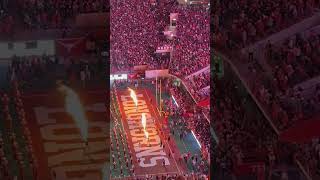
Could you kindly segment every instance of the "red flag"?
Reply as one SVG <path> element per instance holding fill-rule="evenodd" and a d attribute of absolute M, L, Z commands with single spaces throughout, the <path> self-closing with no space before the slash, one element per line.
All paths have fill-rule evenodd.
<path fill-rule="evenodd" d="M 83 55 L 86 51 L 86 39 L 84 38 L 71 38 L 69 39 L 60 39 L 56 40 L 56 54 L 59 56 L 70 56 L 77 57 Z"/>
<path fill-rule="evenodd" d="M 137 74 L 130 74 L 128 75 L 129 79 L 136 79 L 137 78 Z"/>

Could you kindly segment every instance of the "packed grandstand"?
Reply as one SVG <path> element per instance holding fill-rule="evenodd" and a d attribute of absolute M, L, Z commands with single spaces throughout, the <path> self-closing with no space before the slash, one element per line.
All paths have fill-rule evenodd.
<path fill-rule="evenodd" d="M 217 0 L 211 6 L 211 28 L 213 32 L 212 47 L 217 58 L 223 60 L 224 74 L 222 78 L 217 76 L 214 82 L 213 113 L 213 124 L 219 140 L 219 144 L 213 148 L 213 161 L 211 161 L 212 168 L 219 179 L 231 179 L 235 176 L 239 179 L 261 179 L 289 180 L 302 179 L 315 180 L 320 178 L 319 133 L 319 102 L 320 85 L 319 74 L 320 70 L 319 51 L 319 1 L 308 0 L 302 1 L 266 0 L 257 1 L 223 0 Z"/>
<path fill-rule="evenodd" d="M 52 0 L 39 0 L 35 1 L 29 0 L 5 0 L 0 2 L 0 84 L 1 88 L 0 93 L 0 180 L 22 179 L 31 180 L 94 179 L 101 179 L 108 176 L 109 171 L 104 170 L 109 159 L 108 118 L 106 108 L 107 99 L 106 95 L 106 58 L 108 58 L 108 22 L 109 2 L 104 0 L 77 1 L 71 0 L 58 1 Z M 79 123 L 80 116 L 74 113 L 72 106 L 78 110 L 82 110 L 82 118 L 86 116 L 87 123 Z M 96 19 L 93 24 L 91 19 Z"/>
<path fill-rule="evenodd" d="M 166 0 L 162 1 L 141 1 L 137 0 L 125 1 L 111 0 L 111 9 L 110 26 L 111 30 L 110 45 L 111 97 L 110 111 L 111 115 L 111 157 L 110 161 L 111 179 L 187 179 L 208 179 L 210 167 L 210 146 L 212 138 L 211 134 L 209 105 L 210 101 L 210 27 L 208 2 L 192 4 L 187 1 Z M 147 118 L 145 126 L 143 118 L 145 112 Z"/>
<path fill-rule="evenodd" d="M 1 86 L 0 117 L 0 179 L 10 180 L 15 178 L 40 180 L 89 179 L 110 179 L 129 180 L 166 179 L 269 180 L 320 180 L 320 148 L 319 131 L 320 83 L 319 38 L 319 0 L 215 0 L 209 6 L 208 1 L 153 0 L 147 1 L 91 0 L 87 1 L 73 0 L 2 0 L 0 4 L 0 48 L 6 48 L 0 59 Z M 78 93 L 89 120 L 87 128 L 76 124 L 66 112 L 61 94 L 55 89 L 62 84 L 69 87 Z M 104 22 L 110 7 L 110 51 L 105 33 L 109 27 L 100 27 L 96 22 Z M 105 61 L 110 57 L 110 91 L 105 91 Z M 110 117 L 105 115 L 106 108 L 110 108 Z M 82 133 L 85 128 L 89 134 Z"/>

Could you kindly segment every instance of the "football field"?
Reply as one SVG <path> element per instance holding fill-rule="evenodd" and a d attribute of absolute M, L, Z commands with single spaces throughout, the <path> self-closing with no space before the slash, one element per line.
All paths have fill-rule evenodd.
<path fill-rule="evenodd" d="M 106 92 L 103 90 L 92 90 L 90 91 L 80 92 L 79 96 L 84 107 L 88 122 L 88 146 L 85 150 L 85 144 L 81 138 L 79 129 L 76 125 L 71 116 L 65 111 L 64 104 L 64 99 L 60 94 L 56 92 L 41 94 L 42 93 L 32 94 L 24 94 L 23 97 L 26 116 L 31 133 L 32 144 L 33 150 L 39 166 L 39 180 L 85 180 L 102 179 L 101 170 L 105 162 L 109 161 L 109 149 L 107 145 L 109 142 L 109 128 L 106 111 Z"/>
<path fill-rule="evenodd" d="M 163 122 L 155 103 L 155 98 L 150 91 L 143 88 L 134 89 L 138 100 L 136 107 L 136 105 L 130 95 L 130 91 L 121 89 L 117 91 L 117 100 L 120 107 L 122 126 L 123 126 L 128 138 L 129 147 L 133 155 L 135 174 L 138 177 L 144 177 L 147 175 L 156 175 L 179 174 L 185 173 L 186 169 L 185 164 L 179 161 L 180 153 L 174 141 L 175 140 L 168 141 L 167 139 L 170 134 L 168 129 Z M 143 129 L 141 118 L 141 113 L 145 113 L 146 117 L 146 129 L 149 135 L 149 138 L 147 138 Z M 164 147 L 160 145 L 164 143 Z"/>

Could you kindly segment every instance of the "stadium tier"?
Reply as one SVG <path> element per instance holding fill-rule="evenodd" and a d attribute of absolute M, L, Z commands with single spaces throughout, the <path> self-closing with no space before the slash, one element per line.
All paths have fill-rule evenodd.
<path fill-rule="evenodd" d="M 214 106 L 213 111 L 214 129 L 217 134 L 220 143 L 213 148 L 213 154 L 218 154 L 215 160 L 217 163 L 210 162 L 215 171 L 223 179 L 228 179 L 235 175 L 240 179 L 275 179 L 288 180 L 305 179 L 312 180 L 319 179 L 319 134 L 316 130 L 319 126 L 319 56 L 318 50 L 319 38 L 319 2 L 310 0 L 302 1 L 265 0 L 259 1 L 228 1 L 216 1 L 212 4 L 211 19 L 211 27 L 213 35 L 211 48 L 214 54 L 223 60 L 224 76 L 215 75 L 214 86 Z M 246 152 L 249 147 L 253 148 L 255 152 Z M 248 157 L 260 160 L 249 161 L 248 161 Z M 254 138 L 253 143 L 249 142 L 249 138 Z M 254 129 L 258 129 L 258 134 L 254 133 Z M 233 137 L 240 137 L 237 141 Z M 266 123 L 261 128 L 262 122 Z M 267 147 L 260 146 L 264 143 Z M 240 135 L 236 135 L 239 131 Z"/>

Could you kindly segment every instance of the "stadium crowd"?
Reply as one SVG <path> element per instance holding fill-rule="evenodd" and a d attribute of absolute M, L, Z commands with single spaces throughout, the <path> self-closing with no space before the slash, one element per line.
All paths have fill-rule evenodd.
<path fill-rule="evenodd" d="M 216 90 L 214 95 L 217 103 L 214 104 L 214 108 L 213 118 L 217 133 L 220 138 L 220 144 L 225 145 L 237 146 L 241 140 L 236 138 L 238 134 L 242 134 L 242 136 L 249 140 L 253 138 L 257 138 L 254 143 L 260 143 L 263 141 L 257 139 L 259 138 L 263 138 L 267 136 L 261 136 L 262 134 L 259 135 L 258 127 L 259 126 L 258 122 L 264 122 L 262 121 L 256 121 L 254 122 L 251 118 L 251 124 L 249 118 L 248 111 L 246 105 L 247 98 L 243 95 L 238 96 L 239 90 L 238 84 L 225 78 L 216 82 Z M 272 131 L 269 130 L 268 135 L 272 135 Z M 246 131 L 252 128 L 249 132 Z M 262 145 L 262 144 L 256 146 L 258 147 Z M 231 140 L 231 143 L 227 142 Z"/>
<path fill-rule="evenodd" d="M 304 38 L 298 35 L 293 38 L 286 39 L 280 47 L 276 47 L 269 42 L 266 46 L 265 50 L 265 54 L 267 62 L 271 68 L 271 75 L 266 75 L 266 73 L 258 73 L 258 68 L 253 66 L 249 67 L 250 77 L 245 77 L 251 81 L 248 84 L 257 99 L 263 106 L 270 115 L 271 119 L 280 131 L 291 127 L 295 121 L 312 118 L 319 110 L 319 85 L 316 83 L 309 85 L 307 81 L 319 75 L 319 68 L 317 44 L 318 44 L 318 36 L 314 35 Z M 257 62 L 259 59 L 254 58 L 251 61 Z M 307 84 L 303 85 L 304 81 Z"/>
<path fill-rule="evenodd" d="M 30 28 L 60 28 L 68 25 L 71 21 L 67 21 L 79 14 L 84 13 L 90 13 L 107 12 L 109 7 L 108 6 L 108 1 L 104 0 L 93 0 L 85 1 L 75 0 L 53 1 L 49 1 L 42 0 L 38 1 L 22 1 L 18 2 L 19 7 L 22 11 L 21 18 L 26 26 Z"/>
<path fill-rule="evenodd" d="M 266 37 L 271 34 L 279 31 L 295 23 L 312 14 L 315 8 L 319 7 L 319 2 L 311 0 L 301 1 L 293 1 L 277 0 L 273 1 L 269 0 L 255 1 L 248 1 L 229 0 L 225 1 L 215 1 L 211 15 L 212 19 L 212 28 L 213 26 L 215 36 L 214 41 L 215 46 L 222 49 L 226 48 L 230 49 L 243 47 L 251 43 Z"/>
<path fill-rule="evenodd" d="M 100 51 L 95 54 L 91 54 L 87 56 L 79 58 L 75 58 L 43 55 L 44 56 L 15 56 L 9 59 L 10 62 L 7 77 L 9 83 L 3 92 L 0 90 L 0 118 L 2 121 L 0 123 L 0 179 L 6 180 L 21 179 L 29 179 L 38 180 L 39 165 L 33 148 L 35 144 L 32 142 L 30 130 L 27 125 L 27 122 L 20 91 L 31 90 L 35 91 L 55 84 L 55 80 L 61 79 L 85 86 L 85 82 L 97 82 L 105 72 L 104 61 L 99 55 Z M 7 37 L 12 38 L 8 43 L 12 41 L 20 41 L 20 38 L 13 39 L 11 35 L 28 31 L 38 30 L 57 29 L 62 32 L 65 27 L 69 27 L 74 25 L 76 16 L 83 13 L 97 13 L 109 11 L 109 1 L 103 0 L 90 0 L 86 1 L 72 0 L 2 0 L 0 3 L 0 38 Z M 37 35 L 36 39 L 43 39 L 42 35 Z M 23 37 L 22 39 L 33 40 L 29 37 Z M 1 83 L 1 89 L 5 85 Z"/>
<path fill-rule="evenodd" d="M 277 83 L 275 89 L 285 93 L 288 89 L 301 82 L 312 78 L 319 75 L 320 64 L 319 57 L 320 53 L 318 49 L 320 43 L 319 39 L 319 35 L 311 35 L 308 37 L 302 37 L 298 34 L 293 38 L 287 40 L 279 47 L 275 48 L 269 43 L 266 48 L 267 50 L 268 61 L 273 68 L 274 66 L 274 78 Z"/>
<path fill-rule="evenodd" d="M 319 39 L 318 35 L 312 35 L 309 37 L 303 38 L 298 35 L 296 35 L 294 39 L 288 39 L 279 49 L 275 49 L 270 43 L 266 48 L 267 52 L 268 61 L 274 69 L 273 70 L 273 80 L 271 80 L 271 86 L 264 89 L 269 88 L 268 93 L 260 93 L 259 98 L 262 102 L 273 103 L 271 111 L 274 119 L 281 122 L 280 128 L 287 128 L 293 122 L 298 120 L 312 118 L 319 110 L 319 85 L 316 85 L 310 88 L 306 88 L 299 84 L 319 75 L 319 54 L 318 49 Z M 274 99 L 273 101 L 268 99 Z M 314 96 L 309 94 L 314 94 Z"/>
<path fill-rule="evenodd" d="M 55 85 L 55 80 L 59 79 L 68 81 L 69 83 L 78 87 L 80 86 L 85 87 L 87 83 L 91 83 L 92 86 L 95 83 L 101 82 L 102 73 L 105 71 L 105 64 L 103 61 L 103 57 L 99 56 L 101 52 L 97 50 L 94 54 L 87 53 L 79 57 L 70 57 L 53 55 L 31 56 L 15 56 L 10 59 L 11 63 L 7 74 L 7 78 L 9 82 L 14 80 L 18 81 L 20 86 L 25 90 L 30 89 L 39 89 L 51 87 Z"/>
<path fill-rule="evenodd" d="M 157 17 L 161 15 L 158 11 L 151 9 L 152 5 L 148 2 L 143 2 L 136 0 L 131 1 L 111 1 L 111 12 L 112 10 L 111 19 L 111 31 L 110 42 L 111 46 L 110 53 L 111 55 L 110 64 L 112 68 L 118 71 L 125 70 L 130 70 L 133 66 L 138 65 L 143 65 L 147 62 L 151 69 L 158 66 L 158 62 L 153 63 L 149 63 L 155 61 L 151 61 L 151 57 L 154 53 L 156 49 L 160 45 L 160 39 L 158 38 L 159 32 L 164 23 L 163 19 Z"/>
<path fill-rule="evenodd" d="M 148 2 L 139 2 L 135 0 L 133 1 L 111 2 L 111 8 L 112 12 L 111 17 L 111 38 L 110 36 L 111 48 L 110 52 L 111 56 L 110 63 L 112 73 L 117 72 L 126 71 L 132 72 L 134 66 L 141 65 L 148 65 L 148 70 L 165 68 L 169 68 L 170 73 L 181 78 L 190 84 L 190 90 L 197 102 L 209 97 L 210 90 L 209 86 L 210 78 L 208 71 L 193 76 L 189 79 L 185 79 L 187 76 L 209 66 L 210 53 L 209 44 L 209 13 L 205 8 L 201 7 L 180 6 L 176 4 L 176 1 L 168 1 L 156 6 Z M 203 112 L 210 118 L 208 109 L 200 108 L 189 114 L 191 116 L 183 118 L 181 123 L 188 125 L 188 129 L 192 129 L 200 139 L 207 152 L 209 151 L 210 135 L 209 123 L 205 117 Z M 178 13 L 178 18 L 176 26 L 177 36 L 173 40 L 169 40 L 164 37 L 163 32 L 170 23 L 169 18 L 170 12 Z M 183 104 L 179 107 L 180 115 L 186 115 L 185 110 L 188 108 L 183 105 L 190 103 L 196 105 L 192 99 L 184 99 L 189 96 L 187 92 L 180 94 L 178 88 L 175 92 L 179 103 Z M 156 49 L 165 45 L 172 47 L 173 51 L 163 54 L 155 54 Z"/>
<path fill-rule="evenodd" d="M 50 86 L 52 86 L 57 78 L 63 80 L 68 80 L 72 84 L 79 84 L 81 83 L 84 88 L 86 82 L 92 82 L 100 78 L 102 70 L 104 64 L 101 58 L 97 58 L 89 57 L 77 61 L 72 58 L 65 58 L 61 57 L 49 56 L 43 55 L 45 56 L 34 56 L 16 57 L 12 58 L 12 64 L 8 73 L 8 79 L 11 80 L 15 79 L 19 80 L 21 85 L 25 88 L 41 89 Z M 69 78 L 65 79 L 65 74 Z"/>
<path fill-rule="evenodd" d="M 14 23 L 12 14 L 10 14 L 9 5 L 8 1 L 6 0 L 0 2 L 0 31 L 1 33 L 6 35 L 12 32 L 13 24 Z"/>
<path fill-rule="evenodd" d="M 318 24 L 308 28 L 301 23 L 294 26 L 303 29 L 293 35 L 285 35 L 279 34 L 276 39 L 267 40 L 260 45 L 254 46 L 252 50 L 248 45 L 282 30 L 314 13 L 314 8 L 319 8 L 319 1 L 272 1 L 265 0 L 253 3 L 250 1 L 217 1 L 218 5 L 213 7 L 217 9 L 213 14 L 213 21 L 211 25 L 214 26 L 215 36 L 213 42 L 213 47 L 217 48 L 223 54 L 228 57 L 249 89 L 259 106 L 268 115 L 279 135 L 289 129 L 298 122 L 311 119 L 319 115 L 320 92 L 319 79 L 319 43 Z M 290 154 L 294 154 L 297 159 L 304 163 L 303 168 L 304 166 L 313 179 L 315 174 L 319 170 L 316 145 L 312 144 L 303 144 L 295 143 L 290 150 Z M 222 132 L 219 128 L 224 126 L 217 124 L 213 124 L 217 129 L 217 133 Z M 239 47 L 244 47 L 245 54 L 238 53 Z M 213 115 L 222 113 L 216 107 Z M 226 117 L 223 112 L 217 119 Z M 232 53 L 224 50 L 238 49 Z M 289 17 L 294 17 L 287 21 L 283 21 Z M 228 101 L 236 101 L 236 99 L 232 99 Z M 219 80 L 213 81 L 219 83 Z M 220 89 L 218 86 L 214 89 Z M 229 127 L 229 124 L 224 127 Z"/>
<path fill-rule="evenodd" d="M 193 7 L 188 6 L 184 7 L 178 5 L 173 1 L 169 1 L 161 6 L 155 6 L 148 2 L 143 2 L 132 1 L 128 2 L 118 2 L 112 3 L 111 26 L 111 67 L 112 71 L 130 71 L 133 66 L 147 64 L 150 69 L 154 69 L 164 67 L 159 61 L 154 61 L 154 55 L 157 48 L 164 45 L 168 45 L 173 47 L 173 56 L 169 66 L 171 72 L 180 77 L 184 77 L 193 73 L 209 65 L 210 50 L 209 47 L 209 14 L 205 8 Z M 177 32 L 177 37 L 172 40 L 165 39 L 162 31 L 169 25 L 169 12 L 173 12 L 178 13 L 179 19 L 176 26 Z"/>
<path fill-rule="evenodd" d="M 297 149 L 294 145 L 287 144 L 279 141 L 277 135 L 268 122 L 246 90 L 239 80 L 229 67 L 225 67 L 225 76 L 220 79 L 216 79 L 215 86 L 216 86 L 213 99 L 215 99 L 213 106 L 213 126 L 219 140 L 219 144 L 210 152 L 214 154 L 212 163 L 217 173 L 220 173 L 220 178 L 226 178 L 231 174 L 241 176 L 241 171 L 242 167 L 248 165 L 254 169 L 250 171 L 254 176 L 262 179 L 266 178 L 270 179 L 275 178 L 273 172 L 281 166 L 280 170 L 284 177 L 289 177 L 293 178 L 295 174 L 289 173 L 288 168 L 297 167 L 295 164 Z M 257 167 L 257 169 L 252 167 Z"/>
<path fill-rule="evenodd" d="M 186 131 L 193 130 L 196 135 L 203 146 L 204 152 L 209 152 L 210 148 L 210 127 L 209 120 L 205 117 L 203 113 L 202 108 L 196 107 L 196 104 L 188 93 L 184 88 L 185 87 L 179 87 L 172 85 L 169 86 L 169 87 L 179 106 L 178 107 L 172 106 L 171 112 L 175 112 L 177 117 L 182 117 L 179 120 L 181 124 L 185 124 L 188 128 L 184 130 Z M 182 131 L 182 135 L 181 136 L 187 132 Z M 170 81 L 167 83 L 172 84 Z"/>
<path fill-rule="evenodd" d="M 210 35 L 209 14 L 207 10 L 203 7 L 191 7 L 183 8 L 179 7 L 174 9 L 173 12 L 177 12 L 179 17 L 177 21 L 177 39 L 173 43 L 174 51 L 174 55 L 172 63 L 170 67 L 171 72 L 179 77 L 185 77 L 198 71 L 206 67 L 210 64 Z"/>
<path fill-rule="evenodd" d="M 296 150 L 296 158 L 305 166 L 307 171 L 308 171 L 312 178 L 320 176 L 320 143 L 319 138 L 315 138 L 311 141 L 313 142 L 305 143 L 297 145 Z"/>
<path fill-rule="evenodd" d="M 40 29 L 45 29 L 62 28 L 73 24 L 72 20 L 78 15 L 84 13 L 90 13 L 109 12 L 109 1 L 103 0 L 91 0 L 87 1 L 71 0 L 63 0 L 65 1 L 57 0 L 51 0 L 47 1 L 43 0 L 34 1 L 28 0 L 13 0 L 12 2 L 6 3 L 2 1 L 1 5 L 0 26 L 1 32 L 8 34 L 13 32 L 13 28 Z"/>
<path fill-rule="evenodd" d="M 206 71 L 199 74 L 191 76 L 191 77 L 185 79 L 190 88 L 190 92 L 193 96 L 197 102 L 205 99 L 209 97 L 210 89 L 210 71 Z"/>

